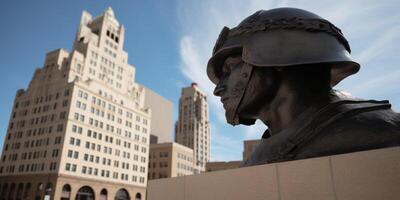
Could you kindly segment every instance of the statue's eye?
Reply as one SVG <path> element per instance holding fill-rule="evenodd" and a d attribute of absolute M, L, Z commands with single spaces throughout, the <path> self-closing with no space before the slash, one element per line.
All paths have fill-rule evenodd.
<path fill-rule="evenodd" d="M 229 75 L 231 71 L 231 65 L 225 64 L 224 64 L 222 70 L 222 74 L 225 75 Z"/>
<path fill-rule="evenodd" d="M 226 68 L 224 68 L 222 72 L 223 75 L 228 75 L 230 72 L 230 70 Z"/>

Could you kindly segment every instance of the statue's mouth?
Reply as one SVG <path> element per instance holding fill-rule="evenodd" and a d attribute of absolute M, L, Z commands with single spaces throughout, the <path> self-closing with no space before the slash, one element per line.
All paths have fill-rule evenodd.
<path fill-rule="evenodd" d="M 228 106 L 228 103 L 229 97 L 221 97 L 220 101 L 222 102 L 224 110 L 225 109 L 226 110 Z"/>
<path fill-rule="evenodd" d="M 227 101 L 229 98 L 230 97 L 221 97 L 220 101 L 223 103 Z"/>

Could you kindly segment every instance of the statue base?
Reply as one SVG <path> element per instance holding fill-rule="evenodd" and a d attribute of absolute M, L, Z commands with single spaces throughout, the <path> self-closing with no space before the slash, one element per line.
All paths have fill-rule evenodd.
<path fill-rule="evenodd" d="M 300 200 L 321 199 L 328 200 L 332 199 L 371 200 L 381 199 L 390 200 L 400 200 L 400 147 L 386 148 L 324 157 L 277 163 L 207 173 L 182 177 L 152 180 L 147 185 L 147 200 L 205 200 L 241 199 L 256 200 Z"/>

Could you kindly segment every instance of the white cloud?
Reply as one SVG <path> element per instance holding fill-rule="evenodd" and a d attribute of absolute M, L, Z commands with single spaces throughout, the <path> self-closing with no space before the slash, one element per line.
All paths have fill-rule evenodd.
<path fill-rule="evenodd" d="M 370 61 L 377 58 L 382 57 L 381 54 L 387 52 L 387 47 L 391 45 L 393 42 L 398 41 L 400 40 L 400 26 L 390 28 L 384 32 L 371 43 L 369 47 L 356 56 L 357 60 L 361 63 L 366 64 Z"/>
<path fill-rule="evenodd" d="M 217 128 L 227 126 L 222 106 L 218 98 L 214 97 L 212 93 L 214 86 L 208 79 L 206 75 L 206 65 L 209 58 L 215 41 L 223 26 L 233 27 L 246 17 L 260 9 L 270 9 L 278 7 L 296 7 L 309 10 L 331 21 L 341 29 L 349 40 L 353 52 L 363 65 L 364 72 L 343 83 L 339 86 L 356 95 L 371 88 L 378 88 L 387 84 L 399 83 L 396 78 L 400 76 L 400 72 L 393 73 L 381 72 L 380 77 L 375 76 L 377 68 L 372 66 L 373 62 L 381 59 L 385 56 L 392 57 L 397 56 L 400 50 L 398 46 L 400 42 L 399 33 L 400 16 L 396 10 L 399 6 L 399 2 L 395 0 L 382 1 L 364 0 L 347 1 L 343 0 L 324 0 L 311 2 L 304 0 L 289 1 L 275 0 L 258 0 L 236 1 L 232 0 L 218 1 L 211 0 L 199 1 L 189 1 L 183 0 L 178 3 L 178 13 L 182 36 L 180 40 L 181 72 L 190 80 L 198 83 L 208 96 L 210 107 L 210 113 L 215 116 L 218 121 L 211 121 Z M 219 146 L 214 147 L 214 158 L 224 158 L 227 149 L 234 148 L 233 141 L 227 139 L 233 137 L 227 133 L 219 133 L 212 138 L 221 141 L 226 141 L 226 143 L 212 143 Z M 235 128 L 238 132 L 243 131 L 243 137 L 249 139 L 261 134 L 265 128 L 259 121 L 255 126 L 246 128 Z M 395 66 L 385 66 L 386 70 L 395 71 Z M 387 48 L 396 53 L 386 54 Z M 225 149 L 223 145 L 230 146 Z M 367 91 L 371 94 L 375 91 Z M 363 82 L 361 85 L 357 81 Z"/>
<path fill-rule="evenodd" d="M 246 140 L 253 139 L 257 139 L 261 138 L 262 135 L 267 128 L 266 125 L 259 120 L 257 120 L 255 124 L 256 125 L 250 126 L 245 128 L 245 138 Z"/>

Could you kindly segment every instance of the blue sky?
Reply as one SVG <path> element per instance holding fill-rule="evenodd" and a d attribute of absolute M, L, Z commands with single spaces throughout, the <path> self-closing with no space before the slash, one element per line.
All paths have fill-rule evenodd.
<path fill-rule="evenodd" d="M 400 60 L 400 1 L 396 0 L 375 1 L 371 0 L 323 0 L 315 1 L 299 0 L 248 0 L 244 1 L 222 0 L 171 0 L 167 1 L 157 0 L 141 1 L 137 0 L 123 1 L 90 0 L 84 1 L 35 1 L 5 0 L 0 2 L 0 90 L 2 95 L 0 99 L 0 144 L 2 146 L 16 89 L 27 87 L 35 69 L 42 66 L 46 52 L 59 48 L 71 49 L 82 11 L 87 10 L 93 15 L 100 15 L 109 5 L 113 8 L 117 19 L 125 26 L 126 32 L 125 49 L 129 54 L 129 63 L 136 67 L 136 81 L 150 88 L 170 100 L 174 103 L 174 119 L 176 119 L 179 95 L 181 87 L 189 85 L 193 80 L 209 95 L 210 115 L 212 130 L 212 160 L 241 160 L 244 139 L 259 138 L 266 127 L 259 123 L 250 127 L 241 126 L 233 127 L 225 123 L 224 112 L 218 98 L 212 96 L 213 85 L 206 76 L 205 67 L 215 41 L 223 26 L 234 27 L 244 18 L 260 9 L 270 9 L 280 7 L 294 7 L 301 8 L 314 12 L 330 21 L 340 28 L 350 43 L 353 57 L 362 64 L 361 71 L 342 82 L 336 88 L 366 99 L 389 99 L 397 111 L 400 106 L 400 70 L 397 66 Z"/>

